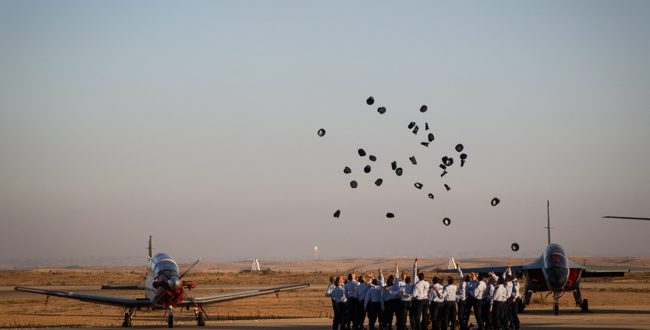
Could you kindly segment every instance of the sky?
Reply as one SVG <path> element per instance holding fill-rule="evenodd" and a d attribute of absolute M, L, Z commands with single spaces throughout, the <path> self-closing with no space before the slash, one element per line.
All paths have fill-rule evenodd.
<path fill-rule="evenodd" d="M 314 257 L 314 245 L 322 258 L 405 256 L 419 257 L 538 256 L 546 243 L 546 200 L 550 200 L 552 239 L 573 256 L 648 256 L 650 222 L 602 220 L 603 215 L 650 217 L 650 5 L 648 1 L 458 2 L 453 3 L 368 1 L 343 2 L 281 1 L 0 1 L 0 260 L 27 258 L 145 256 L 146 239 L 153 234 L 156 247 L 180 258 L 255 258 L 285 260 Z M 436 139 L 428 149 L 418 144 L 425 136 L 408 132 L 409 121 L 429 122 Z M 453 156 L 457 162 L 441 179 L 440 156 Z M 455 144 L 463 143 L 469 161 L 460 169 Z M 378 157 L 376 164 L 356 155 L 359 147 Z M 389 168 L 394 159 L 405 169 L 399 178 Z M 493 196 L 502 199 L 497 208 L 489 205 Z M 364 103 L 368 95 L 376 98 L 373 107 Z M 374 167 L 368 175 L 360 170 L 368 163 Z M 512 241 L 521 244 L 518 253 L 510 250 Z M 384 116 L 375 112 L 378 105 L 388 108 Z M 372 184 L 378 176 L 385 180 L 380 188 Z M 409 165 L 408 156 L 417 157 L 418 166 Z M 357 190 L 349 187 L 352 178 L 360 182 Z M 445 216 L 453 221 L 447 228 L 441 222 Z M 413 182 L 423 182 L 423 190 L 414 189 Z M 345 166 L 352 167 L 352 175 L 342 174 Z M 320 127 L 328 132 L 321 138 L 316 133 Z M 341 218 L 331 216 L 340 208 Z"/>

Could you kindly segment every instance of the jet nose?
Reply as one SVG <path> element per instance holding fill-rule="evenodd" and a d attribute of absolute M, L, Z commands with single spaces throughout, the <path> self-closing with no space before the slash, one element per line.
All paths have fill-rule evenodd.
<path fill-rule="evenodd" d="M 568 269 L 561 267 L 552 267 L 547 269 L 547 280 L 550 287 L 553 291 L 561 290 L 565 287 L 568 277 Z"/>

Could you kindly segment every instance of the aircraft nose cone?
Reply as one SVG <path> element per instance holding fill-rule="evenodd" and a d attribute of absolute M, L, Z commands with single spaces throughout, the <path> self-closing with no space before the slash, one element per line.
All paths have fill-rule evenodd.
<path fill-rule="evenodd" d="M 168 280 L 168 284 L 169 288 L 174 289 L 178 289 L 182 287 L 182 281 L 178 278 L 174 277 Z"/>
<path fill-rule="evenodd" d="M 568 269 L 561 267 L 552 267 L 547 270 L 547 277 L 548 283 L 551 289 L 556 290 L 562 290 L 567 283 L 568 275 Z"/>

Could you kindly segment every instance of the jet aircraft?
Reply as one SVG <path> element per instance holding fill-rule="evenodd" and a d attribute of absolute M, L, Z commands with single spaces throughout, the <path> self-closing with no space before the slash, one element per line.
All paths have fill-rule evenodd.
<path fill-rule="evenodd" d="M 581 308 L 581 312 L 589 312 L 588 299 L 582 299 L 580 284 L 581 278 L 596 277 L 622 277 L 626 272 L 641 271 L 649 271 L 645 269 L 633 270 L 629 268 L 597 267 L 578 264 L 569 260 L 562 246 L 551 242 L 550 225 L 550 217 L 548 213 L 549 204 L 547 200 L 547 219 L 548 243 L 540 257 L 529 264 L 509 267 L 513 273 L 526 278 L 526 282 L 524 290 L 524 298 L 519 308 L 521 312 L 530 303 L 533 292 L 550 292 L 553 296 L 553 311 L 555 315 L 559 315 L 559 299 L 567 292 L 572 292 L 577 306 Z M 508 266 L 498 266 L 496 267 L 462 268 L 463 272 L 472 272 L 483 274 L 490 272 L 499 273 L 505 272 Z M 440 270 L 440 272 L 453 272 L 453 270 Z"/>
<path fill-rule="evenodd" d="M 166 310 L 168 327 L 172 328 L 174 324 L 174 311 L 175 307 L 193 308 L 198 326 L 205 326 L 206 315 L 203 305 L 239 299 L 283 291 L 310 287 L 309 283 L 289 285 L 208 296 L 204 297 L 193 297 L 187 292 L 196 287 L 194 282 L 185 280 L 185 275 L 197 264 L 198 260 L 182 273 L 179 272 L 179 268 L 172 256 L 166 253 L 158 253 L 153 256 L 152 240 L 150 235 L 148 248 L 149 254 L 149 260 L 145 285 L 119 285 L 115 286 L 105 285 L 101 289 L 144 289 L 144 298 L 124 298 L 111 296 L 86 294 L 77 292 L 68 292 L 26 287 L 15 287 L 15 290 L 52 296 L 73 299 L 93 303 L 123 307 L 125 311 L 122 327 L 131 327 L 135 310 Z"/>

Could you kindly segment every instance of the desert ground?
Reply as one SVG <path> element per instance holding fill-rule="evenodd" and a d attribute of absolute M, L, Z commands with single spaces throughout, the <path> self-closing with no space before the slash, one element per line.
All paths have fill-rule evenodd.
<path fill-rule="evenodd" d="M 312 283 L 310 288 L 257 297 L 205 306 L 209 319 L 206 327 L 220 329 L 242 329 L 261 328 L 284 329 L 331 329 L 331 304 L 323 295 L 329 275 L 346 273 L 353 269 L 376 272 L 379 267 L 391 268 L 392 264 L 397 263 L 407 270 L 412 260 L 405 258 L 376 260 L 346 260 L 271 264 L 270 270 L 257 273 L 239 271 L 247 263 L 222 265 L 217 270 L 208 264 L 187 276 L 198 285 L 190 294 L 199 296 L 292 283 Z M 99 290 L 100 284 L 142 284 L 145 275 L 143 267 L 116 267 L 100 269 L 86 268 L 19 270 L 0 271 L 0 327 L 9 328 L 70 327 L 120 327 L 123 310 L 115 307 L 97 305 L 73 300 L 18 292 L 13 289 L 15 285 L 44 287 L 50 289 L 133 297 L 143 296 L 141 291 Z M 537 293 L 533 297 L 533 302 L 520 317 L 523 329 L 593 328 L 612 329 L 650 329 L 650 273 L 633 273 L 621 278 L 597 279 L 584 279 L 582 285 L 583 297 L 589 299 L 591 313 L 580 313 L 570 293 L 561 299 L 560 316 L 552 315 L 551 298 Z M 162 311 L 140 311 L 135 314 L 134 327 L 158 328 L 167 326 Z M 647 267 L 648 259 L 599 258 L 588 262 L 619 266 Z M 191 311 L 177 310 L 178 327 L 195 327 Z M 467 267 L 505 262 L 515 264 L 514 260 L 475 259 L 464 263 Z M 420 263 L 446 268 L 446 260 L 432 259 Z M 428 279 L 434 275 L 434 267 L 425 272 Z"/>

